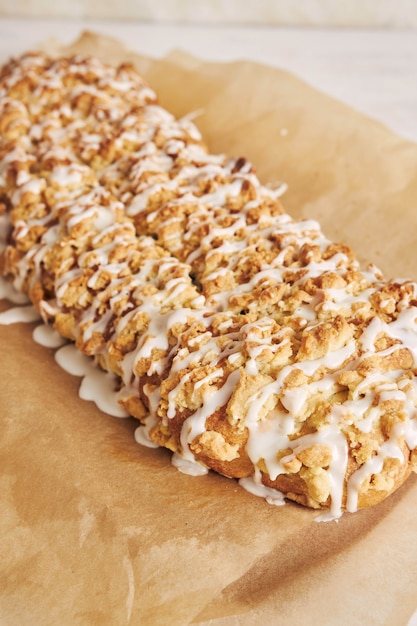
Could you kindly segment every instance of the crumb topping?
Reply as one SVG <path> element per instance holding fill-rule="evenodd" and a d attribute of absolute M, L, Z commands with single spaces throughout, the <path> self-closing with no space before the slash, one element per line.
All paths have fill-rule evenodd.
<path fill-rule="evenodd" d="M 107 66 L 92 58 L 75 57 L 53 60 L 41 54 L 28 54 L 6 64 L 0 72 L 0 218 L 4 241 L 0 254 L 0 268 L 19 291 L 27 292 L 42 316 L 100 366 L 120 377 L 120 403 L 133 415 L 147 424 L 148 435 L 186 460 L 195 461 L 231 477 L 251 477 L 260 486 L 277 489 L 306 506 L 329 508 L 336 517 L 343 508 L 351 511 L 386 497 L 416 465 L 417 429 L 417 332 L 417 284 L 406 280 L 387 281 L 374 266 L 362 270 L 349 246 L 328 241 L 315 220 L 295 221 L 283 211 L 278 199 L 283 189 L 273 190 L 261 184 L 248 160 L 209 154 L 195 125 L 187 118 L 177 120 L 157 103 L 156 96 L 131 65 Z"/>

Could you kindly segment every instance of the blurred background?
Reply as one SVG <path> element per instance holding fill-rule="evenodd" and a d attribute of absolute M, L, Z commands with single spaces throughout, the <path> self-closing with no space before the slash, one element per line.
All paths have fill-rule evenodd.
<path fill-rule="evenodd" d="M 0 61 L 29 49 L 37 47 L 40 42 L 53 38 L 65 44 L 74 41 L 85 29 L 115 38 L 127 47 L 145 56 L 162 57 L 174 50 L 180 50 L 204 60 L 225 62 L 246 59 L 274 66 L 292 72 L 317 88 L 385 124 L 404 137 L 417 141 L 417 0 L 0 0 Z"/>
<path fill-rule="evenodd" d="M 50 0 L 0 0 L 0 17 L 59 17 L 104 19 L 109 18 L 121 19 L 206 24 L 220 24 L 237 25 L 241 24 L 262 25 L 366 27 L 408 28 L 417 26 L 417 0 L 310 0 L 116 0 L 58 0 L 54 2 Z"/>

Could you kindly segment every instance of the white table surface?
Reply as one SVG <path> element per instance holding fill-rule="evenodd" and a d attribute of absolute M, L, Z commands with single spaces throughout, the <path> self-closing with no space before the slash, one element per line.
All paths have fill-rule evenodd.
<path fill-rule="evenodd" d="M 338 29 L 322 29 L 200 26 L 95 20 L 21 19 L 0 18 L 0 61 L 34 47 L 45 38 L 56 37 L 64 43 L 72 42 L 85 28 L 118 38 L 129 48 L 146 55 L 161 57 L 171 50 L 180 48 L 204 59 L 222 61 L 249 59 L 269 64 L 291 71 L 317 88 L 377 119 L 404 137 L 417 142 L 417 31 Z"/>

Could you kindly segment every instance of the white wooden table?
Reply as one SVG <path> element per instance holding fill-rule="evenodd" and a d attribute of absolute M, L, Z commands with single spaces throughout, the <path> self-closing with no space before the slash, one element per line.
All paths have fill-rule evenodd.
<path fill-rule="evenodd" d="M 146 55 L 161 57 L 171 50 L 179 48 L 205 59 L 224 60 L 248 59 L 273 65 L 291 71 L 317 88 L 341 100 L 366 114 L 379 120 L 404 137 L 417 141 L 417 31 L 334 29 L 300 29 L 289 28 L 193 26 L 95 20 L 13 19 L 0 18 L 0 61 L 34 47 L 39 42 L 50 37 L 59 38 L 64 44 L 73 41 L 82 30 L 89 29 L 118 38 L 131 49 Z"/>

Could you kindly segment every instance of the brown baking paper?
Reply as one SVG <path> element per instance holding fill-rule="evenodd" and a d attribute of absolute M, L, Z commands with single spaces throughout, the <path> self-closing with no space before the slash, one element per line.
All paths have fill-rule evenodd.
<path fill-rule="evenodd" d="M 1 413 L 0 450 L 0 624 L 5 625 L 196 625 L 357 624 L 405 626 L 417 606 L 417 481 L 414 476 L 384 503 L 333 522 L 316 524 L 317 513 L 292 504 L 277 508 L 243 491 L 236 482 L 213 474 L 198 479 L 181 474 L 171 465 L 168 451 L 142 448 L 133 441 L 134 421 L 111 418 L 77 396 L 79 380 L 65 373 L 54 362 L 53 352 L 32 342 L 32 325 L 0 326 L 0 403 Z M 289 188 L 282 202 L 292 216 L 318 218 L 329 238 L 352 244 L 362 262 L 374 261 L 389 276 L 417 276 L 417 146 L 396 136 L 377 123 L 322 94 L 286 72 L 249 62 L 205 63 L 176 51 L 163 60 L 150 60 L 126 51 L 119 42 L 89 33 L 68 49 L 49 42 L 47 47 L 55 53 L 84 52 L 115 63 L 125 59 L 133 60 L 159 94 L 161 103 L 178 116 L 202 109 L 196 121 L 213 151 L 251 158 L 263 182 L 287 181 Z"/>

